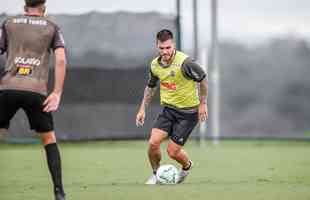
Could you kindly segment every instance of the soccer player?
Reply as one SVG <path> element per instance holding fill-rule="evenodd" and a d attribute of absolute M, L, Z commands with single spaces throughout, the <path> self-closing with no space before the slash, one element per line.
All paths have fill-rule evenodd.
<path fill-rule="evenodd" d="M 160 55 L 151 62 L 149 76 L 149 80 L 144 92 L 144 96 L 138 112 L 136 116 L 136 122 L 137 126 L 142 126 L 145 119 L 145 108 L 150 103 L 152 98 L 155 93 L 157 83 L 159 82 L 160 88 L 160 100 L 163 110 L 158 116 L 152 128 L 149 141 L 148 156 L 153 172 L 152 176 L 147 180 L 146 184 L 156 184 L 157 182 L 155 174 L 160 165 L 161 157 L 160 145 L 168 136 L 170 139 L 167 148 L 167 152 L 170 157 L 178 162 L 182 167 L 178 183 L 183 182 L 193 165 L 186 152 L 182 148 L 192 131 L 199 121 L 204 121 L 208 119 L 206 100 L 208 89 L 206 74 L 201 67 L 185 54 L 176 50 L 172 31 L 164 29 L 157 33 L 157 47 Z"/>
<path fill-rule="evenodd" d="M 28 118 L 31 129 L 36 131 L 40 136 L 46 152 L 47 161 L 54 187 L 55 200 L 65 200 L 65 194 L 62 182 L 61 160 L 59 150 L 57 146 L 53 123 L 52 112 L 58 109 L 62 93 L 65 76 L 66 65 L 65 46 L 63 37 L 58 26 L 43 16 L 46 10 L 45 3 L 46 0 L 25 0 L 25 6 L 23 6 L 26 14 L 7 18 L 3 23 L 0 30 L 0 54 L 6 53 L 6 61 L 5 70 L 0 79 L 0 129 L 4 130 L 9 128 L 10 120 L 20 108 L 24 110 Z M 53 51 L 55 58 L 55 78 L 53 91 L 47 96 L 48 69 L 49 57 Z"/>

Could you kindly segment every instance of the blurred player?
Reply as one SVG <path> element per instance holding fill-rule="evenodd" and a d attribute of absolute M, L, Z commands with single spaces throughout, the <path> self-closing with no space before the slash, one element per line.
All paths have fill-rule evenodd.
<path fill-rule="evenodd" d="M 208 119 L 206 100 L 208 91 L 206 74 L 199 65 L 192 61 L 188 56 L 181 52 L 176 50 L 172 32 L 165 29 L 157 33 L 157 47 L 160 55 L 151 62 L 149 76 L 149 80 L 144 92 L 144 97 L 136 117 L 136 122 L 137 126 L 143 126 L 145 118 L 145 108 L 150 103 L 155 92 L 158 81 L 160 85 L 160 100 L 163 110 L 158 116 L 151 131 L 149 142 L 148 155 L 151 166 L 153 170 L 151 177 L 147 180 L 146 184 L 157 184 L 155 173 L 160 165 L 161 157 L 160 145 L 165 138 L 170 137 L 167 149 L 168 155 L 182 166 L 178 183 L 183 182 L 193 165 L 187 154 L 182 147 L 186 142 L 189 136 L 199 120 L 204 121 Z"/>
<path fill-rule="evenodd" d="M 63 37 L 57 25 L 53 23 L 44 17 L 45 11 L 45 0 L 25 0 L 24 15 L 7 18 L 2 25 L 0 31 L 0 54 L 6 53 L 7 60 L 4 73 L 0 78 L 0 129 L 8 129 L 11 119 L 20 108 L 24 110 L 28 118 L 31 129 L 35 130 L 40 136 L 45 149 L 50 172 L 54 186 L 55 200 L 65 200 L 65 195 L 62 182 L 61 161 L 60 154 L 56 142 L 53 123 L 52 112 L 57 110 L 59 105 L 62 93 L 65 76 L 66 63 Z M 54 52 L 55 58 L 55 79 L 53 91 L 47 96 L 48 69 L 49 57 L 52 52 Z"/>

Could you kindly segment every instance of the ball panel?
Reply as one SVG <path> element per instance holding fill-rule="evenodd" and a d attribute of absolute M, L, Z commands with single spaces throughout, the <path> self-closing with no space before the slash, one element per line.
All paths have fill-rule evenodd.
<path fill-rule="evenodd" d="M 176 184 L 178 180 L 179 176 L 179 171 L 175 166 L 171 164 L 166 164 L 168 165 L 163 165 L 158 168 L 156 175 L 157 179 L 160 184 Z"/>

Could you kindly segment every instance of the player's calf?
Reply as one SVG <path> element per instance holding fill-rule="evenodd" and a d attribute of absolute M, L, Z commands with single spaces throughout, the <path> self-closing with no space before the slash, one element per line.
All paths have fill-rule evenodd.
<path fill-rule="evenodd" d="M 183 166 L 181 167 L 186 167 L 189 162 L 189 159 L 187 153 L 183 150 L 181 145 L 174 143 L 176 142 L 170 141 L 167 148 L 167 152 L 170 158 L 171 158 L 176 161 L 180 164 Z"/>
<path fill-rule="evenodd" d="M 40 134 L 41 138 L 45 148 L 47 161 L 49 170 L 51 175 L 54 187 L 54 191 L 55 197 L 56 200 L 65 200 L 65 195 L 62 182 L 61 158 L 57 143 L 56 144 L 56 139 L 55 135 L 53 131 L 49 132 L 43 133 Z"/>

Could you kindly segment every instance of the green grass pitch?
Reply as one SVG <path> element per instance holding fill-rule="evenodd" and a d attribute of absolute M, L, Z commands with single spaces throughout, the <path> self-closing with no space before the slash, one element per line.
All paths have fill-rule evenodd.
<path fill-rule="evenodd" d="M 62 158 L 64 182 L 68 200 L 158 200 L 230 200 L 234 199 L 241 200 L 310 200 L 310 142 L 302 141 L 233 141 L 221 141 L 219 145 L 215 146 L 208 142 L 206 149 L 199 148 L 194 141 L 190 141 L 185 148 L 195 162 L 195 167 L 184 184 L 168 186 L 159 185 L 149 186 L 143 184 L 151 173 L 146 154 L 147 145 L 146 141 L 111 141 L 76 143 L 60 143 Z M 40 200 L 53 200 L 52 187 L 45 158 L 45 153 L 41 145 L 20 145 L 0 144 L 0 200 L 19 200 L 23 199 Z M 166 143 L 162 145 L 163 163 L 173 163 L 167 156 L 165 149 Z"/>

